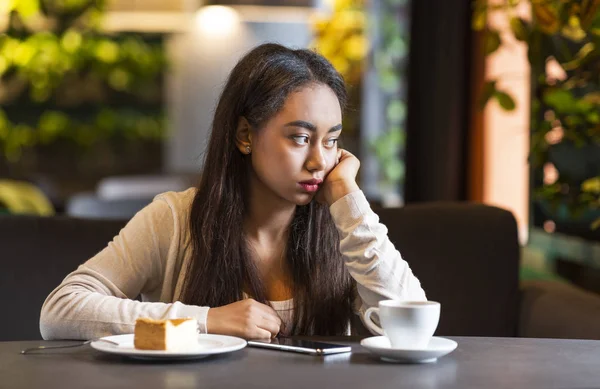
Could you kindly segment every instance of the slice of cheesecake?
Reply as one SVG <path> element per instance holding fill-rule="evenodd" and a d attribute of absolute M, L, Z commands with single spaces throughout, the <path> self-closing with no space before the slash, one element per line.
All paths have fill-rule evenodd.
<path fill-rule="evenodd" d="M 193 348 L 198 344 L 198 327 L 196 319 L 188 318 L 177 319 L 157 320 L 146 318 L 140 318 L 136 320 L 134 339 L 134 345 L 136 349 L 149 350 L 160 350 L 175 351 Z"/>

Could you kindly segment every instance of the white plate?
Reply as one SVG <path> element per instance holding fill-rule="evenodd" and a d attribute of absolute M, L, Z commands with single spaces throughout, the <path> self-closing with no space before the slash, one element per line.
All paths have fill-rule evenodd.
<path fill-rule="evenodd" d="M 237 337 L 211 334 L 200 334 L 198 337 L 198 344 L 193 346 L 188 349 L 175 351 L 149 350 L 139 350 L 134 347 L 134 334 L 126 334 L 122 335 L 109 336 L 102 338 L 119 344 L 117 346 L 110 343 L 101 341 L 93 341 L 90 346 L 99 351 L 114 354 L 141 359 L 194 359 L 203 358 L 211 355 L 231 352 L 244 348 L 247 344 L 245 340 Z"/>
<path fill-rule="evenodd" d="M 374 336 L 362 340 L 361 345 L 373 353 L 377 355 L 383 360 L 389 362 L 416 363 L 427 363 L 434 362 L 439 358 L 453 351 L 457 346 L 457 342 L 450 339 L 439 337 L 432 337 L 427 347 L 423 349 L 408 349 L 392 348 L 388 338 L 384 336 Z"/>

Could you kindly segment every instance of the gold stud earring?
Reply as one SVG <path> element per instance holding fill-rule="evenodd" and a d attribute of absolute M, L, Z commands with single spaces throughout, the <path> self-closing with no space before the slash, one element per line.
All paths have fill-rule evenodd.
<path fill-rule="evenodd" d="M 250 146 L 246 146 L 246 149 L 245 147 L 246 154 L 250 154 L 251 152 L 251 148 Z"/>

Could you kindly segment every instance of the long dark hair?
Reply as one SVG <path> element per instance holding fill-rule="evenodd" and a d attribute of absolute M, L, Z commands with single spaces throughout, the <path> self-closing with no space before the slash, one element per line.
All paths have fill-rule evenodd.
<path fill-rule="evenodd" d="M 242 299 L 245 286 L 256 301 L 268 304 L 263 284 L 251 259 L 243 228 L 243 218 L 247 213 L 248 183 L 247 172 L 249 159 L 236 148 L 236 129 L 240 117 L 245 117 L 253 128 L 259 129 L 280 110 L 289 94 L 311 84 L 325 84 L 335 93 L 343 110 L 346 104 L 346 91 L 343 79 L 327 60 L 318 54 L 308 50 L 293 50 L 277 44 L 262 44 L 246 54 L 233 69 L 219 100 L 215 114 L 201 181 L 191 207 L 189 219 L 192 247 L 192 257 L 183 288 L 182 301 L 187 304 L 216 307 L 228 304 Z M 339 248 L 339 236 L 327 207 L 313 201 L 306 206 L 298 206 L 289 229 L 286 258 L 292 276 L 294 303 L 293 334 L 319 335 L 339 335 L 345 333 L 352 313 L 353 283 L 343 262 Z"/>

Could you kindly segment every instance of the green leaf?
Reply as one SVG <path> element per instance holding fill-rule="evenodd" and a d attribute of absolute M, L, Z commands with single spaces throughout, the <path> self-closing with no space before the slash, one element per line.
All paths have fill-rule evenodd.
<path fill-rule="evenodd" d="M 600 194 L 600 176 L 596 177 L 590 178 L 584 181 L 581 185 L 581 189 L 583 192 Z"/>
<path fill-rule="evenodd" d="M 593 99 L 593 95 L 587 95 L 581 98 L 575 98 L 571 91 L 564 89 L 556 88 L 552 88 L 545 93 L 543 99 L 545 103 L 556 111 L 563 114 L 580 114 L 587 115 L 596 111 L 597 109 L 595 102 Z"/>
<path fill-rule="evenodd" d="M 545 1 L 541 2 L 532 2 L 532 13 L 538 29 L 548 35 L 552 35 L 556 33 L 559 28 L 561 23 L 558 9 L 560 5 L 553 1 Z"/>
<path fill-rule="evenodd" d="M 495 80 L 490 80 L 485 83 L 482 90 L 482 93 L 479 105 L 480 105 L 480 109 L 484 109 L 486 104 L 492 96 L 493 96 L 496 89 L 496 85 L 497 81 Z"/>
<path fill-rule="evenodd" d="M 524 42 L 528 41 L 528 37 L 529 33 L 525 21 L 517 17 L 512 17 L 510 20 L 510 27 L 513 34 L 518 41 L 524 41 Z"/>
<path fill-rule="evenodd" d="M 405 145 L 405 132 L 400 129 L 400 127 L 391 127 L 388 133 L 389 135 L 389 142 L 393 144 L 397 148 Z"/>
<path fill-rule="evenodd" d="M 396 71 L 389 69 L 380 72 L 379 80 L 379 85 L 382 90 L 387 93 L 393 93 L 399 90 L 401 80 L 399 75 Z"/>
<path fill-rule="evenodd" d="M 562 89 L 554 88 L 546 92 L 543 97 L 543 101 L 549 106 L 553 108 L 558 112 L 574 112 L 576 109 L 575 99 L 570 91 Z"/>
<path fill-rule="evenodd" d="M 390 160 L 383 164 L 383 172 L 387 182 L 397 182 L 401 180 L 404 176 L 405 172 L 405 166 L 403 162 L 397 157 Z"/>
<path fill-rule="evenodd" d="M 392 126 L 388 131 L 384 132 L 371 141 L 371 146 L 380 165 L 385 165 L 398 158 L 398 154 L 405 143 L 405 132 L 398 126 Z"/>
<path fill-rule="evenodd" d="M 392 100 L 388 105 L 386 114 L 389 125 L 397 124 L 401 123 L 404 119 L 406 115 L 406 107 L 404 102 L 400 100 Z"/>
<path fill-rule="evenodd" d="M 68 130 L 70 125 L 70 121 L 68 116 L 65 113 L 56 111 L 46 111 L 41 116 L 38 122 L 38 127 L 39 139 L 41 143 L 49 143 Z"/>
<path fill-rule="evenodd" d="M 575 101 L 575 108 L 576 108 L 578 112 L 585 114 L 594 109 L 594 105 L 582 99 L 579 99 Z"/>
<path fill-rule="evenodd" d="M 581 23 L 584 30 L 589 31 L 592 26 L 596 24 L 600 23 L 600 11 L 599 13 L 600 1 L 598 0 L 587 0 L 585 6 L 581 7 L 580 11 L 581 19 Z"/>
<path fill-rule="evenodd" d="M 6 116 L 5 112 L 0 108 L 0 141 L 5 140 L 8 138 L 10 129 L 12 124 L 10 122 Z"/>
<path fill-rule="evenodd" d="M 13 9 L 17 12 L 24 18 L 26 19 L 34 15 L 39 12 L 39 0 L 12 0 L 11 5 L 9 5 L 9 9 Z"/>
<path fill-rule="evenodd" d="M 592 230 L 596 230 L 596 229 L 600 228 L 600 218 L 596 219 L 596 220 L 592 222 L 591 227 Z"/>
<path fill-rule="evenodd" d="M 496 90 L 493 95 L 497 100 L 501 107 L 506 111 L 512 111 L 516 108 L 516 104 L 514 100 L 510 95 L 505 92 L 497 90 Z"/>
<path fill-rule="evenodd" d="M 579 68 L 587 61 L 597 56 L 598 52 L 593 42 L 588 42 L 580 48 L 573 59 L 567 62 L 562 63 L 561 65 L 566 71 L 570 71 L 575 70 Z"/>
<path fill-rule="evenodd" d="M 406 57 L 408 52 L 408 46 L 406 41 L 400 36 L 396 36 L 390 41 L 387 50 L 396 58 L 401 59 Z"/>
<path fill-rule="evenodd" d="M 119 45 L 116 43 L 108 40 L 99 41 L 96 45 L 95 50 L 95 55 L 97 59 L 105 63 L 111 64 L 117 61 L 119 54 Z M 127 47 L 124 44 L 123 47 Z"/>
<path fill-rule="evenodd" d="M 600 91 L 594 91 L 596 92 L 587 93 L 585 96 L 584 94 L 583 100 L 590 103 L 600 106 Z"/>
<path fill-rule="evenodd" d="M 2 76 L 4 72 L 8 69 L 10 65 L 9 64 L 5 57 L 0 53 L 0 77 Z"/>
<path fill-rule="evenodd" d="M 472 4 L 473 4 L 472 29 L 476 31 L 482 31 L 485 27 L 487 23 L 487 9 L 488 7 L 487 0 L 474 0 Z"/>
<path fill-rule="evenodd" d="M 567 22 L 562 28 L 561 31 L 562 36 L 571 40 L 575 42 L 580 42 L 586 38 L 586 32 L 582 29 L 579 17 L 576 15 L 570 15 Z"/>
<path fill-rule="evenodd" d="M 501 40 L 499 32 L 494 30 L 486 30 L 484 37 L 484 55 L 489 55 L 494 52 L 499 48 L 501 44 Z"/>
<path fill-rule="evenodd" d="M 484 29 L 486 25 L 487 21 L 487 14 L 486 10 L 482 9 L 476 9 L 474 12 L 472 20 L 472 28 L 476 31 L 480 31 Z"/>
<path fill-rule="evenodd" d="M 386 37 L 391 38 L 402 35 L 401 25 L 398 22 L 396 16 L 392 13 L 386 13 L 383 17 L 381 23 L 383 36 Z"/>

